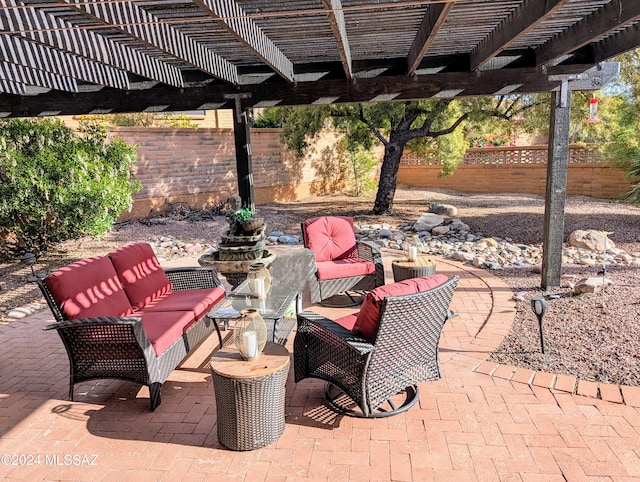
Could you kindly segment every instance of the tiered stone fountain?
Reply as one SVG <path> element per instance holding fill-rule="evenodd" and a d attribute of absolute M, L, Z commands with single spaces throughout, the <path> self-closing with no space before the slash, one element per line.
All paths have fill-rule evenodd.
<path fill-rule="evenodd" d="M 198 261 L 201 266 L 213 266 L 235 287 L 245 279 L 249 270 L 249 266 L 257 261 L 261 261 L 267 268 L 273 261 L 276 255 L 264 250 L 265 232 L 266 227 L 263 218 L 255 218 L 247 221 L 237 222 L 232 218 L 240 209 L 241 202 L 239 196 L 233 196 L 228 200 L 233 206 L 226 212 L 226 218 L 229 224 L 229 229 L 225 230 L 221 236 L 221 241 L 218 245 L 218 249 L 208 251 L 201 256 Z"/>

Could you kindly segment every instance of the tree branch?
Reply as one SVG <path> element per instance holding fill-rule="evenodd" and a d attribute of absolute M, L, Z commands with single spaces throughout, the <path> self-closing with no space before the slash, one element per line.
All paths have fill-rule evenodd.
<path fill-rule="evenodd" d="M 359 120 L 367 126 L 372 132 L 377 139 L 386 147 L 389 142 L 376 127 L 375 127 L 365 118 L 362 104 L 359 104 Z"/>
<path fill-rule="evenodd" d="M 428 132 L 427 135 L 435 138 L 444 135 L 450 134 L 455 131 L 456 128 L 470 116 L 471 112 L 466 112 L 459 117 L 449 128 L 438 131 L 432 132 Z"/>

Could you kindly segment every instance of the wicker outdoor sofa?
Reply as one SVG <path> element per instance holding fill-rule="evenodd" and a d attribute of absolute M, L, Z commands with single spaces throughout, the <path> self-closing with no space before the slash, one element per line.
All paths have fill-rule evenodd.
<path fill-rule="evenodd" d="M 38 283 L 57 322 L 44 328 L 57 330 L 68 353 L 70 365 L 70 380 L 69 399 L 73 400 L 74 384 L 91 379 L 110 378 L 134 381 L 149 386 L 151 410 L 155 410 L 161 403 L 160 388 L 169 375 L 197 344 L 219 327 L 206 314 L 225 297 L 225 292 L 214 268 L 188 268 L 162 269 L 150 245 L 146 243 L 134 243 L 103 256 L 86 259 L 59 269 Z"/>

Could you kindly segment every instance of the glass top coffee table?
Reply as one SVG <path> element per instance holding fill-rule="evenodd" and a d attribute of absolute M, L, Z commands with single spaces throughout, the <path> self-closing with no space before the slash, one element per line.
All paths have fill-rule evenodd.
<path fill-rule="evenodd" d="M 302 310 L 302 293 L 314 275 L 313 271 L 315 264 L 313 253 L 307 249 L 295 248 L 277 255 L 270 268 L 272 283 L 271 287 L 264 299 L 259 299 L 251 293 L 246 280 L 241 283 L 228 294 L 225 300 L 217 305 L 207 316 L 216 322 L 216 328 L 220 330 L 218 322 L 223 322 L 226 330 L 229 326 L 229 321 L 239 318 L 241 310 L 249 308 L 258 309 L 267 326 L 267 340 L 285 344 L 297 321 L 296 314 Z M 217 332 L 222 346 L 221 332 Z"/>

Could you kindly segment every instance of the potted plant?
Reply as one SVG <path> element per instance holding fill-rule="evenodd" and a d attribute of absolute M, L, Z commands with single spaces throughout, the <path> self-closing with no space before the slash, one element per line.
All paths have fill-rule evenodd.
<path fill-rule="evenodd" d="M 246 235 L 252 235 L 264 225 L 264 218 L 255 217 L 254 213 L 250 208 L 246 207 L 231 214 L 230 218 L 235 226 L 235 233 L 237 234 L 242 233 Z"/>

